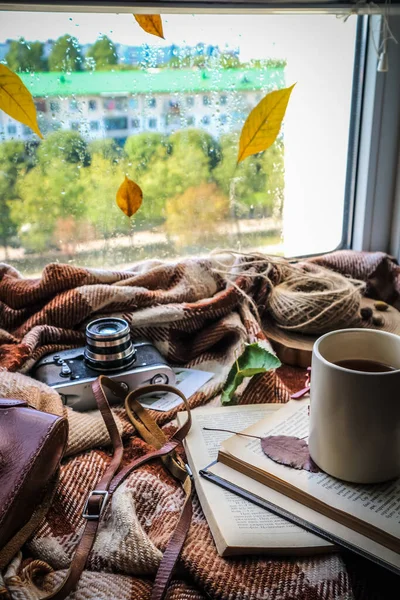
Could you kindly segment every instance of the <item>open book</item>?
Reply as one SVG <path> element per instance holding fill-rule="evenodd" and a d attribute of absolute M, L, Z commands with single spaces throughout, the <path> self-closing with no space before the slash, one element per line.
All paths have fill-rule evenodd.
<path fill-rule="evenodd" d="M 263 453 L 260 440 L 236 435 L 222 442 L 219 452 L 216 468 L 210 467 L 212 473 L 220 475 L 220 470 L 227 467 L 260 483 L 264 489 L 273 490 L 285 496 L 291 504 L 289 511 L 306 514 L 307 518 L 329 532 L 340 535 L 353 546 L 382 561 L 396 570 L 400 570 L 400 479 L 383 484 L 365 485 L 347 483 L 334 478 L 323 472 L 314 473 L 278 464 Z M 298 402 L 293 401 L 274 414 L 267 417 L 241 432 L 255 436 L 287 435 L 302 438 L 308 435 L 308 408 L 309 400 Z"/>
<path fill-rule="evenodd" d="M 223 556 L 258 553 L 281 554 L 287 555 L 334 551 L 335 545 L 279 516 L 245 499 L 237 494 L 239 488 L 235 486 L 229 492 L 226 486 L 220 487 L 200 476 L 199 471 L 216 460 L 220 444 L 232 434 L 218 431 L 205 431 L 203 427 L 226 428 L 239 431 L 270 415 L 275 415 L 283 405 L 275 404 L 196 408 L 192 412 L 192 427 L 184 442 L 187 458 L 194 477 L 195 486 L 202 508 L 211 530 L 219 554 Z M 251 489 L 254 494 L 259 494 L 264 487 L 256 481 L 223 465 L 218 465 L 225 476 L 232 475 L 242 490 Z M 269 499 L 280 504 L 281 494 L 269 489 Z M 177 417 L 179 425 L 187 419 L 186 412 L 180 412 Z"/>

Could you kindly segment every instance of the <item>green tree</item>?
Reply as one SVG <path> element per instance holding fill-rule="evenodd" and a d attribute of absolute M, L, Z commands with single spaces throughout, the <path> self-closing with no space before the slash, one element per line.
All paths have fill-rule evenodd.
<path fill-rule="evenodd" d="M 88 151 L 91 156 L 99 155 L 111 162 L 117 162 L 122 159 L 125 155 L 124 150 L 116 143 L 114 139 L 110 138 L 105 138 L 92 141 L 88 146 Z"/>
<path fill-rule="evenodd" d="M 86 233 L 82 232 L 81 224 L 84 220 L 86 209 L 84 198 L 84 188 L 81 181 L 80 171 L 75 164 L 71 164 L 56 156 L 52 161 L 44 166 L 40 163 L 26 174 L 17 185 L 19 200 L 12 202 L 11 215 L 14 221 L 19 226 L 21 239 L 24 246 L 28 251 L 40 253 L 52 248 L 59 248 L 66 245 L 69 241 L 62 234 L 63 224 L 68 226 L 68 235 L 73 238 L 74 243 L 86 239 Z"/>
<path fill-rule="evenodd" d="M 149 223 L 154 223 L 165 219 L 165 206 L 168 199 L 180 196 L 190 187 L 196 187 L 211 180 L 209 161 L 204 151 L 199 145 L 182 143 L 173 143 L 167 151 L 165 145 L 153 152 L 145 170 L 137 172 L 136 177 L 132 174 L 135 179 L 142 189 L 145 200 L 137 216 L 137 221 L 145 220 Z"/>
<path fill-rule="evenodd" d="M 273 197 L 268 197 L 266 193 L 266 188 L 267 176 L 262 154 L 254 155 L 237 165 L 238 133 L 225 135 L 221 140 L 222 159 L 213 172 L 213 176 L 224 193 L 228 195 L 230 199 L 231 215 L 234 218 L 242 216 L 247 216 L 254 210 L 264 213 L 272 210 Z"/>
<path fill-rule="evenodd" d="M 12 71 L 17 72 L 35 71 L 37 72 L 44 71 L 48 69 L 47 61 L 43 55 L 44 49 L 43 43 L 38 41 L 32 42 L 25 41 L 23 37 L 18 40 L 12 40 L 5 58 L 7 64 Z"/>
<path fill-rule="evenodd" d="M 7 258 L 7 249 L 14 236 L 17 234 L 17 223 L 13 218 L 11 212 L 12 204 L 18 199 L 17 184 L 18 178 L 21 172 L 26 168 L 27 158 L 23 142 L 10 140 L 0 144 L 0 243 L 4 250 Z"/>
<path fill-rule="evenodd" d="M 284 145 L 282 139 L 278 138 L 273 145 L 264 152 L 262 158 L 262 162 L 263 168 L 267 176 L 266 186 L 267 206 L 272 206 L 273 215 L 277 218 L 281 218 L 282 214 L 284 198 L 284 188 L 285 184 L 284 177 L 285 173 L 284 164 Z"/>
<path fill-rule="evenodd" d="M 174 148 L 167 162 L 168 170 L 166 179 L 163 183 L 168 197 L 171 197 L 183 194 L 189 187 L 196 187 L 203 183 L 208 183 L 211 177 L 209 166 L 209 162 L 202 149 L 195 146 L 180 145 Z"/>
<path fill-rule="evenodd" d="M 105 67 L 112 65 L 116 65 L 118 61 L 116 47 L 112 41 L 105 35 L 103 35 L 90 47 L 86 55 L 86 57 L 92 61 L 93 61 L 95 70 L 101 70 Z"/>
<path fill-rule="evenodd" d="M 82 58 L 80 46 L 78 40 L 68 34 L 67 34 L 57 39 L 53 46 L 48 59 L 49 71 L 79 71 L 82 67 Z"/>
<path fill-rule="evenodd" d="M 131 136 L 128 137 L 125 143 L 124 149 L 129 162 L 134 170 L 135 173 L 141 173 L 149 169 L 154 159 L 158 159 L 165 160 L 169 151 L 169 147 L 166 138 L 162 134 L 154 132 L 155 133 L 143 133 Z"/>
<path fill-rule="evenodd" d="M 55 159 L 59 159 L 68 163 L 79 163 L 83 166 L 88 166 L 90 163 L 90 156 L 86 141 L 82 138 L 78 132 L 72 131 L 57 131 L 49 135 L 42 141 L 38 150 L 38 160 L 41 165 L 45 165 L 49 164 Z"/>
<path fill-rule="evenodd" d="M 116 204 L 116 192 L 123 181 L 125 176 L 124 164 L 122 165 L 111 162 L 106 158 L 97 153 L 92 156 L 92 163 L 90 167 L 81 170 L 81 183 L 84 190 L 83 194 L 85 199 L 86 219 L 94 229 L 98 238 L 109 238 L 117 234 L 128 234 L 131 230 L 131 220 L 123 214 Z"/>
<path fill-rule="evenodd" d="M 179 247 L 200 245 L 205 249 L 207 244 L 217 231 L 219 222 L 227 216 L 229 207 L 229 200 L 214 183 L 204 183 L 196 187 L 188 187 L 182 195 L 167 200 L 166 207 L 166 227 L 170 236 L 174 238 L 175 242 Z"/>
<path fill-rule="evenodd" d="M 219 144 L 210 134 L 205 131 L 197 129 L 187 129 L 178 131 L 170 135 L 169 141 L 173 153 L 176 148 L 181 148 L 188 152 L 194 147 L 200 149 L 208 160 L 210 169 L 214 169 L 220 160 L 221 158 L 221 149 Z"/>

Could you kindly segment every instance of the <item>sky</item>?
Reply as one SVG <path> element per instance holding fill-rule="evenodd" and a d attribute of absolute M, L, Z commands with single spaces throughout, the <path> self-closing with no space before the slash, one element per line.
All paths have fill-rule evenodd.
<path fill-rule="evenodd" d="M 21 37 L 27 40 L 41 40 L 54 39 L 66 33 L 76 36 L 82 44 L 94 42 L 99 35 L 106 34 L 115 42 L 131 45 L 139 45 L 146 43 L 156 46 L 165 46 L 170 44 L 195 46 L 199 42 L 218 45 L 222 49 L 240 47 L 242 61 L 252 58 L 287 58 L 297 52 L 297 38 L 307 36 L 311 44 L 318 31 L 322 29 L 328 38 L 340 35 L 340 30 L 348 26 L 342 20 L 333 15 L 195 15 L 191 14 L 179 15 L 163 15 L 165 41 L 142 31 L 131 14 L 44 13 L 26 12 L 0 12 L 0 42 Z"/>

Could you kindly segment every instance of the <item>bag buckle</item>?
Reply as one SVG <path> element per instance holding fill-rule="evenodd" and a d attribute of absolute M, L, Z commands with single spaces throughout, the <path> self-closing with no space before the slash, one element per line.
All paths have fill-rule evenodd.
<path fill-rule="evenodd" d="M 106 505 L 109 495 L 108 491 L 104 490 L 92 490 L 89 494 L 85 503 L 82 514 L 82 517 L 88 520 L 98 520 L 100 517 Z M 99 507 L 98 514 L 92 514 L 88 513 L 88 506 L 90 499 L 94 496 L 101 496 L 102 498 L 101 502 Z"/>

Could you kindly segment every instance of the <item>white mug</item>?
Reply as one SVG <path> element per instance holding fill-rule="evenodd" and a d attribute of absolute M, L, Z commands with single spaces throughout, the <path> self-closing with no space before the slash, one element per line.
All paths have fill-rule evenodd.
<path fill-rule="evenodd" d="M 320 337 L 313 345 L 310 388 L 310 419 L 309 452 L 315 463 L 328 474 L 345 481 L 357 483 L 378 483 L 400 476 L 400 336 L 372 329 L 345 329 L 328 333 Z M 389 365 L 395 369 L 387 372 L 374 372 L 354 370 L 337 365 L 336 362 L 350 359 L 369 360 Z"/>

